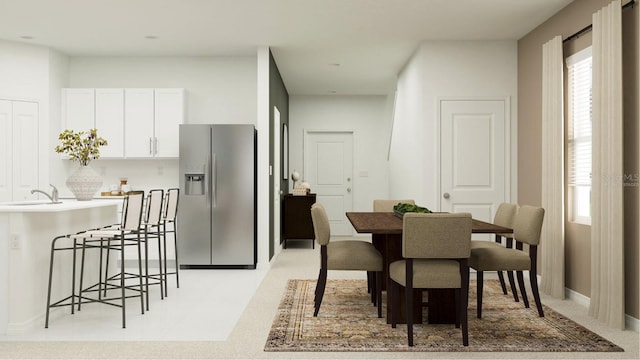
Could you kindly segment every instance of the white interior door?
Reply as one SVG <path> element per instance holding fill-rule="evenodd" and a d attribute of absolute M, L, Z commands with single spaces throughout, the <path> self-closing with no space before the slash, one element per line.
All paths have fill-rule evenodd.
<path fill-rule="evenodd" d="M 352 211 L 353 205 L 353 133 L 336 131 L 306 131 L 304 135 L 304 179 L 310 184 L 312 193 L 316 193 L 316 201 L 320 203 L 325 207 L 330 223 L 332 236 L 349 236 L 353 235 L 353 229 L 345 214 L 347 212 Z"/>
<path fill-rule="evenodd" d="M 441 100 L 440 108 L 441 142 L 440 146 L 441 158 L 441 210 L 449 212 L 469 212 L 477 219 L 491 222 L 497 206 L 508 199 L 508 157 L 509 135 L 507 104 L 505 100 Z"/>

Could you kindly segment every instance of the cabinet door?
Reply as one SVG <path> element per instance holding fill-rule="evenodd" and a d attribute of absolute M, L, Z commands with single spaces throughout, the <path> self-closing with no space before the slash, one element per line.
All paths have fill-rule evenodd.
<path fill-rule="evenodd" d="M 125 89 L 125 156 L 129 158 L 147 158 L 153 156 L 153 147 L 154 103 L 154 89 Z"/>
<path fill-rule="evenodd" d="M 22 200 L 32 198 L 30 191 L 38 188 L 38 171 L 39 167 L 38 154 L 38 103 L 34 102 L 20 101 L 13 101 L 13 180 L 13 200 Z"/>
<path fill-rule="evenodd" d="M 100 156 L 108 158 L 120 158 L 124 157 L 124 89 L 95 89 L 95 126 L 98 130 L 98 135 L 107 140 L 108 146 L 100 148 Z"/>
<path fill-rule="evenodd" d="M 8 100 L 0 100 L 0 202 L 8 201 L 12 201 L 12 150 L 13 146 L 12 137 L 12 102 Z"/>
<path fill-rule="evenodd" d="M 62 130 L 66 129 L 78 131 L 86 131 L 95 127 L 95 97 L 93 88 L 75 88 L 71 89 L 62 89 Z"/>
<path fill-rule="evenodd" d="M 183 123 L 184 117 L 184 89 L 155 89 L 155 121 L 154 126 L 155 134 L 154 153 L 156 157 L 175 158 L 179 157 L 179 137 L 178 139 L 179 124 Z"/>

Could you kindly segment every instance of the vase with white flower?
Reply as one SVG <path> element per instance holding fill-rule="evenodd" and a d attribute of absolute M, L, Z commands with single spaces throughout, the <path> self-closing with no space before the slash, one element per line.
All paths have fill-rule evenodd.
<path fill-rule="evenodd" d="M 97 129 L 91 129 L 87 131 L 77 131 L 67 129 L 60 133 L 58 139 L 62 142 L 54 148 L 56 152 L 66 154 L 70 161 L 79 163 L 79 168 L 73 173 L 69 177 L 66 181 L 67 186 L 78 200 L 82 201 L 91 200 L 102 185 L 102 179 L 97 172 L 89 166 L 90 162 L 100 157 L 99 148 L 108 144 L 104 138 L 98 136 Z"/>

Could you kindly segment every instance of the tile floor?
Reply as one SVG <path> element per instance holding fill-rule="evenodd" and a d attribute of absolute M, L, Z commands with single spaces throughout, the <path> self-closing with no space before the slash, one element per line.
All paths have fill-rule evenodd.
<path fill-rule="evenodd" d="M 264 269 L 255 270 L 181 270 L 180 275 L 181 288 L 176 288 L 175 277 L 171 276 L 169 280 L 168 297 L 161 301 L 158 286 L 152 287 L 150 293 L 150 310 L 141 315 L 138 299 L 127 300 L 127 328 L 121 329 L 121 309 L 101 304 L 85 304 L 81 311 L 71 315 L 69 308 L 56 308 L 52 313 L 48 329 L 44 329 L 44 317 L 38 320 L 41 325 L 24 334 L 16 335 L 0 335 L 0 341 L 188 341 L 225 341 L 234 327 L 268 270 Z"/>

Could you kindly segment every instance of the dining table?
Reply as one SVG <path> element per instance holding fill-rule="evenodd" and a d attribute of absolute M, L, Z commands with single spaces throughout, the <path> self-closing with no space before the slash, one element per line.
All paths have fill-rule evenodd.
<path fill-rule="evenodd" d="M 383 271 L 383 290 L 389 289 L 391 280 L 388 273 L 389 265 L 395 261 L 402 260 L 402 241 L 403 221 L 402 216 L 392 212 L 345 212 L 355 231 L 360 234 L 371 234 L 373 244 L 382 255 L 384 264 Z M 426 304 L 427 312 L 427 321 L 431 324 L 451 324 L 455 323 L 454 289 L 427 289 L 426 302 L 423 298 L 423 292 L 415 288 L 413 303 L 413 323 L 423 323 L 422 307 Z M 513 233 L 512 229 L 476 219 L 472 219 L 472 233 L 480 234 L 505 233 Z M 398 305 L 399 310 L 398 323 L 406 323 L 405 312 L 405 298 L 404 291 L 400 291 Z M 387 300 L 386 321 L 391 324 L 392 305 Z"/>

